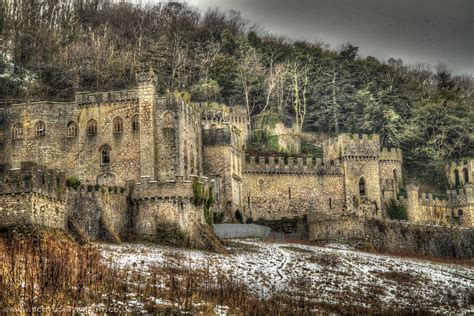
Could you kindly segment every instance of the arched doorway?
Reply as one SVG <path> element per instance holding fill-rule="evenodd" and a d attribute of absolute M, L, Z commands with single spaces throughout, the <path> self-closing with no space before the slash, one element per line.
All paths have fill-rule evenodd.
<path fill-rule="evenodd" d="M 236 210 L 235 214 L 235 218 L 238 223 L 243 223 L 243 217 L 240 211 L 241 210 Z"/>

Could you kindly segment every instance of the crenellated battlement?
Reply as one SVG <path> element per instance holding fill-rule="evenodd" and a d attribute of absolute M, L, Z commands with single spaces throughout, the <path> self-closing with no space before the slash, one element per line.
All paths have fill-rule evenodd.
<path fill-rule="evenodd" d="M 184 180 L 184 176 L 176 176 L 174 180 L 168 180 L 164 182 L 155 181 L 151 181 L 149 177 L 142 177 L 140 182 L 133 185 L 133 190 L 131 196 L 132 200 L 166 199 L 190 199 L 194 198 L 193 185 L 194 178 L 199 183 L 205 185 L 209 185 L 209 181 L 207 177 L 190 176 L 192 180 Z"/>
<path fill-rule="evenodd" d="M 341 135 L 323 142 L 324 157 L 327 159 L 342 159 L 347 160 L 358 159 L 356 160 L 365 159 L 379 159 L 380 155 L 380 139 L 378 134 L 342 134 Z"/>
<path fill-rule="evenodd" d="M 11 170 L 9 165 L 5 164 L 0 165 L 0 195 L 30 193 L 35 193 L 53 199 L 60 200 L 64 199 L 65 179 L 65 173 L 50 169 L 32 162 L 22 162 L 20 168 Z"/>
<path fill-rule="evenodd" d="M 137 102 L 139 97 L 137 90 L 120 90 L 122 91 L 99 92 L 94 93 L 88 92 L 79 92 L 75 94 L 75 98 L 76 102 L 79 106 L 84 105 L 96 105 L 113 103 L 130 102 Z"/>
<path fill-rule="evenodd" d="M 299 157 L 289 157 L 285 159 L 284 157 L 258 157 L 258 159 L 253 156 L 247 156 L 243 172 L 246 173 L 292 173 L 299 174 L 303 173 L 308 174 L 319 174 L 342 175 L 342 170 L 339 161 L 337 160 L 305 158 Z"/>
<path fill-rule="evenodd" d="M 462 204 L 470 204 L 470 203 L 474 204 L 474 186 L 470 184 L 466 185 L 461 189 L 459 190 L 447 190 L 447 194 L 448 198 L 451 202 L 451 203 Z"/>
<path fill-rule="evenodd" d="M 204 128 L 208 128 L 213 125 L 220 126 L 230 124 L 237 126 L 241 129 L 246 129 L 248 118 L 245 109 L 241 107 L 228 107 L 224 105 L 209 106 L 209 104 L 205 103 L 200 103 L 199 106 L 201 109 L 201 123 Z"/>
<path fill-rule="evenodd" d="M 96 196 L 115 198 L 126 198 L 128 194 L 128 191 L 126 187 L 98 185 L 81 185 L 76 188 L 71 188 L 69 187 L 65 190 L 69 193 L 77 193 L 83 196 L 88 196 L 92 197 Z"/>
<path fill-rule="evenodd" d="M 380 153 L 380 161 L 402 162 L 403 160 L 403 154 L 401 149 L 397 148 L 382 148 L 381 152 Z"/>

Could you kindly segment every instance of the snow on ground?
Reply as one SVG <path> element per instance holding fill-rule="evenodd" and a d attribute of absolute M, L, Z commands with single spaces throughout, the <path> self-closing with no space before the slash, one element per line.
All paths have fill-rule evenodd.
<path fill-rule="evenodd" d="M 145 273 L 153 266 L 162 264 L 178 258 L 192 268 L 209 268 L 212 273 L 222 272 L 232 276 L 244 283 L 258 296 L 267 297 L 281 291 L 319 301 L 344 304 L 351 303 L 366 306 L 376 302 L 385 306 L 394 308 L 399 307 L 421 308 L 435 312 L 460 313 L 474 313 L 474 267 L 470 266 L 440 263 L 360 252 L 338 245 L 329 245 L 324 247 L 295 244 L 269 243 L 253 239 L 228 241 L 230 254 L 225 255 L 193 250 L 179 249 L 153 245 L 129 244 L 120 245 L 98 244 L 105 258 L 121 269 L 131 269 Z"/>

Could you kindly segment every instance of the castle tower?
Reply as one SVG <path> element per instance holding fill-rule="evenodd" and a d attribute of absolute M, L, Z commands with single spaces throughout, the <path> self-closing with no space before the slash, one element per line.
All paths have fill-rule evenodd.
<path fill-rule="evenodd" d="M 203 130 L 203 149 L 204 165 L 203 163 L 204 172 L 211 180 L 214 184 L 217 195 L 217 202 L 220 209 L 224 211 L 227 220 L 243 221 L 242 200 L 242 158 L 241 160 L 242 152 L 240 148 L 242 148 L 240 132 L 237 128 L 229 124 L 225 124 L 220 128 L 210 128 Z"/>
<path fill-rule="evenodd" d="M 155 160 L 156 152 L 155 139 L 156 135 L 155 126 L 156 119 L 155 106 L 155 86 L 157 81 L 157 77 L 153 70 L 151 70 L 138 73 L 137 74 L 139 101 L 139 115 L 140 137 L 140 173 L 141 177 L 150 177 L 151 180 L 155 180 L 156 176 L 155 171 Z"/>
<path fill-rule="evenodd" d="M 401 149 L 397 148 L 381 148 L 379 165 L 380 173 L 381 197 L 382 201 L 388 201 L 391 199 L 397 199 L 397 194 L 399 189 L 402 185 L 403 181 L 402 173 L 402 169 L 403 157 Z"/>
<path fill-rule="evenodd" d="M 422 221 L 419 205 L 419 189 L 417 186 L 413 185 L 408 185 L 407 188 L 407 209 L 408 221 L 414 223 Z"/>
<path fill-rule="evenodd" d="M 347 204 L 351 203 L 363 213 L 359 215 L 382 217 L 381 204 L 381 192 L 379 174 L 380 141 L 378 135 L 359 135 L 341 134 L 336 138 L 329 140 L 324 143 L 324 158 L 331 160 L 341 160 L 344 172 L 344 182 Z M 352 207 L 347 205 L 348 209 Z M 364 205 L 364 208 L 358 207 Z"/>

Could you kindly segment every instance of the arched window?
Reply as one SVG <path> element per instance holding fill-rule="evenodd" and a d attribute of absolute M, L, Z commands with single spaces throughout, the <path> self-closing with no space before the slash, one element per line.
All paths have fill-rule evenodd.
<path fill-rule="evenodd" d="M 456 186 L 460 185 L 460 179 L 459 172 L 456 168 L 454 171 L 455 183 Z"/>
<path fill-rule="evenodd" d="M 18 123 L 14 125 L 12 129 L 12 139 L 21 139 L 23 136 L 23 128 L 21 124 L 19 123 Z"/>
<path fill-rule="evenodd" d="M 469 183 L 469 172 L 467 168 L 465 168 L 464 167 L 463 172 L 464 183 Z"/>
<path fill-rule="evenodd" d="M 132 130 L 134 131 L 138 131 L 139 129 L 139 117 L 140 116 L 136 115 L 132 117 Z"/>
<path fill-rule="evenodd" d="M 123 131 L 123 119 L 120 117 L 115 117 L 113 120 L 113 133 L 122 133 Z"/>
<path fill-rule="evenodd" d="M 360 178 L 359 183 L 359 191 L 360 197 L 365 197 L 366 195 L 366 183 L 364 178 Z"/>
<path fill-rule="evenodd" d="M 459 209 L 458 212 L 458 220 L 460 224 L 463 222 L 463 213 L 462 209 Z"/>
<path fill-rule="evenodd" d="M 170 112 L 166 112 L 163 116 L 163 128 L 174 128 L 174 114 Z"/>
<path fill-rule="evenodd" d="M 101 165 L 105 165 L 110 163 L 110 147 L 107 145 L 103 145 L 100 150 L 101 156 Z"/>
<path fill-rule="evenodd" d="M 78 134 L 78 125 L 73 121 L 72 121 L 68 123 L 67 128 L 67 137 L 76 137 Z"/>
<path fill-rule="evenodd" d="M 89 136 L 93 136 L 97 135 L 97 123 L 94 119 L 90 119 L 87 124 L 87 135 Z"/>
<path fill-rule="evenodd" d="M 397 169 L 393 169 L 393 177 L 395 182 L 398 182 L 398 174 Z"/>
<path fill-rule="evenodd" d="M 41 121 L 38 121 L 35 126 L 35 129 L 36 137 L 44 137 L 46 136 L 46 132 L 45 123 Z"/>

